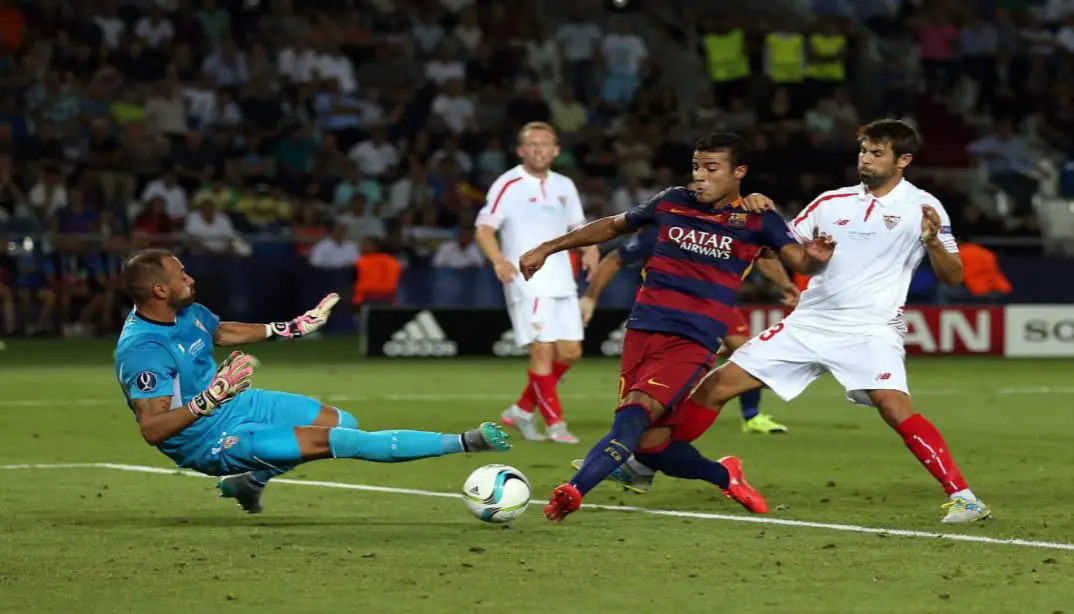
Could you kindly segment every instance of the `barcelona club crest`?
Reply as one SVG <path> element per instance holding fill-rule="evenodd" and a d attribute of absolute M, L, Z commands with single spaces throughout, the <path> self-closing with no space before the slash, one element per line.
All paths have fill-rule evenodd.
<path fill-rule="evenodd" d="M 731 212 L 728 217 L 728 225 L 732 228 L 743 228 L 746 226 L 748 218 L 748 214 L 743 212 Z"/>
<path fill-rule="evenodd" d="M 889 229 L 893 229 L 897 226 L 900 221 L 900 216 L 889 215 L 885 215 L 884 220 L 885 226 Z"/>

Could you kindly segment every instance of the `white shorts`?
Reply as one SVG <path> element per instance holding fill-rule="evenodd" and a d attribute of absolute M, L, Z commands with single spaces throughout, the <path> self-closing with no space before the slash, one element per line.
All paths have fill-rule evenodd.
<path fill-rule="evenodd" d="M 863 335 L 821 330 L 798 325 L 789 319 L 776 324 L 752 339 L 736 351 L 729 360 L 762 382 L 785 402 L 794 399 L 827 370 L 846 390 L 847 400 L 860 405 L 873 406 L 867 392 L 871 390 L 896 390 L 909 394 L 905 363 L 905 349 L 893 334 Z"/>
<path fill-rule="evenodd" d="M 584 337 L 584 327 L 582 322 L 578 298 L 573 296 L 527 299 L 509 304 L 508 311 L 511 320 L 516 342 L 519 347 L 525 347 L 535 342 L 552 343 L 558 341 L 582 341 Z"/>

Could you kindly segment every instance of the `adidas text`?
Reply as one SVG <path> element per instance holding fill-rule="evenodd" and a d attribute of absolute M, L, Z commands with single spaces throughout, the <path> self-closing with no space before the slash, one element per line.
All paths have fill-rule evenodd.
<path fill-rule="evenodd" d="M 394 333 L 389 341 L 384 344 L 383 349 L 385 355 L 391 357 L 451 357 L 457 355 L 458 349 L 456 343 L 448 339 L 430 311 L 426 310 L 420 312 L 400 330 Z"/>

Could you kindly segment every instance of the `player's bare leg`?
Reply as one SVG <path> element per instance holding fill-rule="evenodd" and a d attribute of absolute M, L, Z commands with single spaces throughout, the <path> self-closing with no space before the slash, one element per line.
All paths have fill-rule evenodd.
<path fill-rule="evenodd" d="M 898 390 L 869 390 L 868 395 L 886 423 L 902 437 L 906 446 L 942 486 L 950 500 L 943 506 L 948 511 L 942 521 L 946 523 L 964 523 L 985 519 L 990 516 L 990 509 L 973 494 L 962 475 L 943 437 L 932 423 L 914 410 L 909 395 Z"/>
<path fill-rule="evenodd" d="M 786 433 L 789 429 L 784 425 L 775 421 L 770 415 L 760 412 L 761 388 L 743 393 L 739 398 L 743 422 L 741 430 L 745 433 L 772 434 Z M 749 341 L 749 337 L 740 335 L 728 335 L 724 340 L 724 348 L 728 356 Z"/>

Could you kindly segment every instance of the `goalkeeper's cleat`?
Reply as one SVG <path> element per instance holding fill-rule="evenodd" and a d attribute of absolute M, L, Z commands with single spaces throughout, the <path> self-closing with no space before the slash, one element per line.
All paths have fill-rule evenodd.
<path fill-rule="evenodd" d="M 561 420 L 547 427 L 546 432 L 548 439 L 554 443 L 577 444 L 581 441 L 568 431 L 566 422 Z"/>
<path fill-rule="evenodd" d="M 965 523 L 978 521 L 987 519 L 991 517 L 991 512 L 987 505 L 978 500 L 961 497 L 954 497 L 948 502 L 940 506 L 948 511 L 942 521 L 944 523 Z"/>
<path fill-rule="evenodd" d="M 248 473 L 224 477 L 217 484 L 221 497 L 234 498 L 244 511 L 253 514 L 261 513 L 263 509 L 261 502 L 264 486 L 254 481 Z"/>
<path fill-rule="evenodd" d="M 610 479 L 618 484 L 625 490 L 638 494 L 643 494 L 651 489 L 655 475 L 642 475 L 631 469 L 627 463 L 623 463 L 610 474 L 606 480 Z M 584 459 L 576 459 L 571 461 L 571 465 L 576 471 L 581 470 L 584 465 Z"/>
<path fill-rule="evenodd" d="M 505 426 L 518 430 L 524 440 L 533 441 L 546 441 L 547 437 L 538 429 L 533 412 L 526 412 L 517 407 L 517 405 L 512 405 L 501 414 L 501 422 Z"/>
<path fill-rule="evenodd" d="M 760 413 L 742 423 L 742 431 L 745 433 L 751 433 L 772 434 L 785 433 L 789 430 L 786 426 L 775 421 L 768 414 Z"/>
<path fill-rule="evenodd" d="M 461 434 L 465 452 L 500 452 L 508 450 L 512 447 L 508 441 L 509 436 L 500 425 L 492 422 L 485 422 L 478 427 Z"/>
<path fill-rule="evenodd" d="M 558 522 L 564 520 L 566 516 L 578 510 L 581 505 L 582 495 L 574 485 L 567 483 L 559 486 L 554 489 L 550 501 L 544 508 L 544 516 L 549 520 Z"/>
<path fill-rule="evenodd" d="M 736 457 L 730 456 L 717 460 L 729 473 L 729 484 L 727 488 L 722 490 L 725 496 L 737 502 L 750 512 L 761 514 L 768 514 L 768 504 L 762 495 L 750 486 L 745 477 L 741 460 Z"/>

